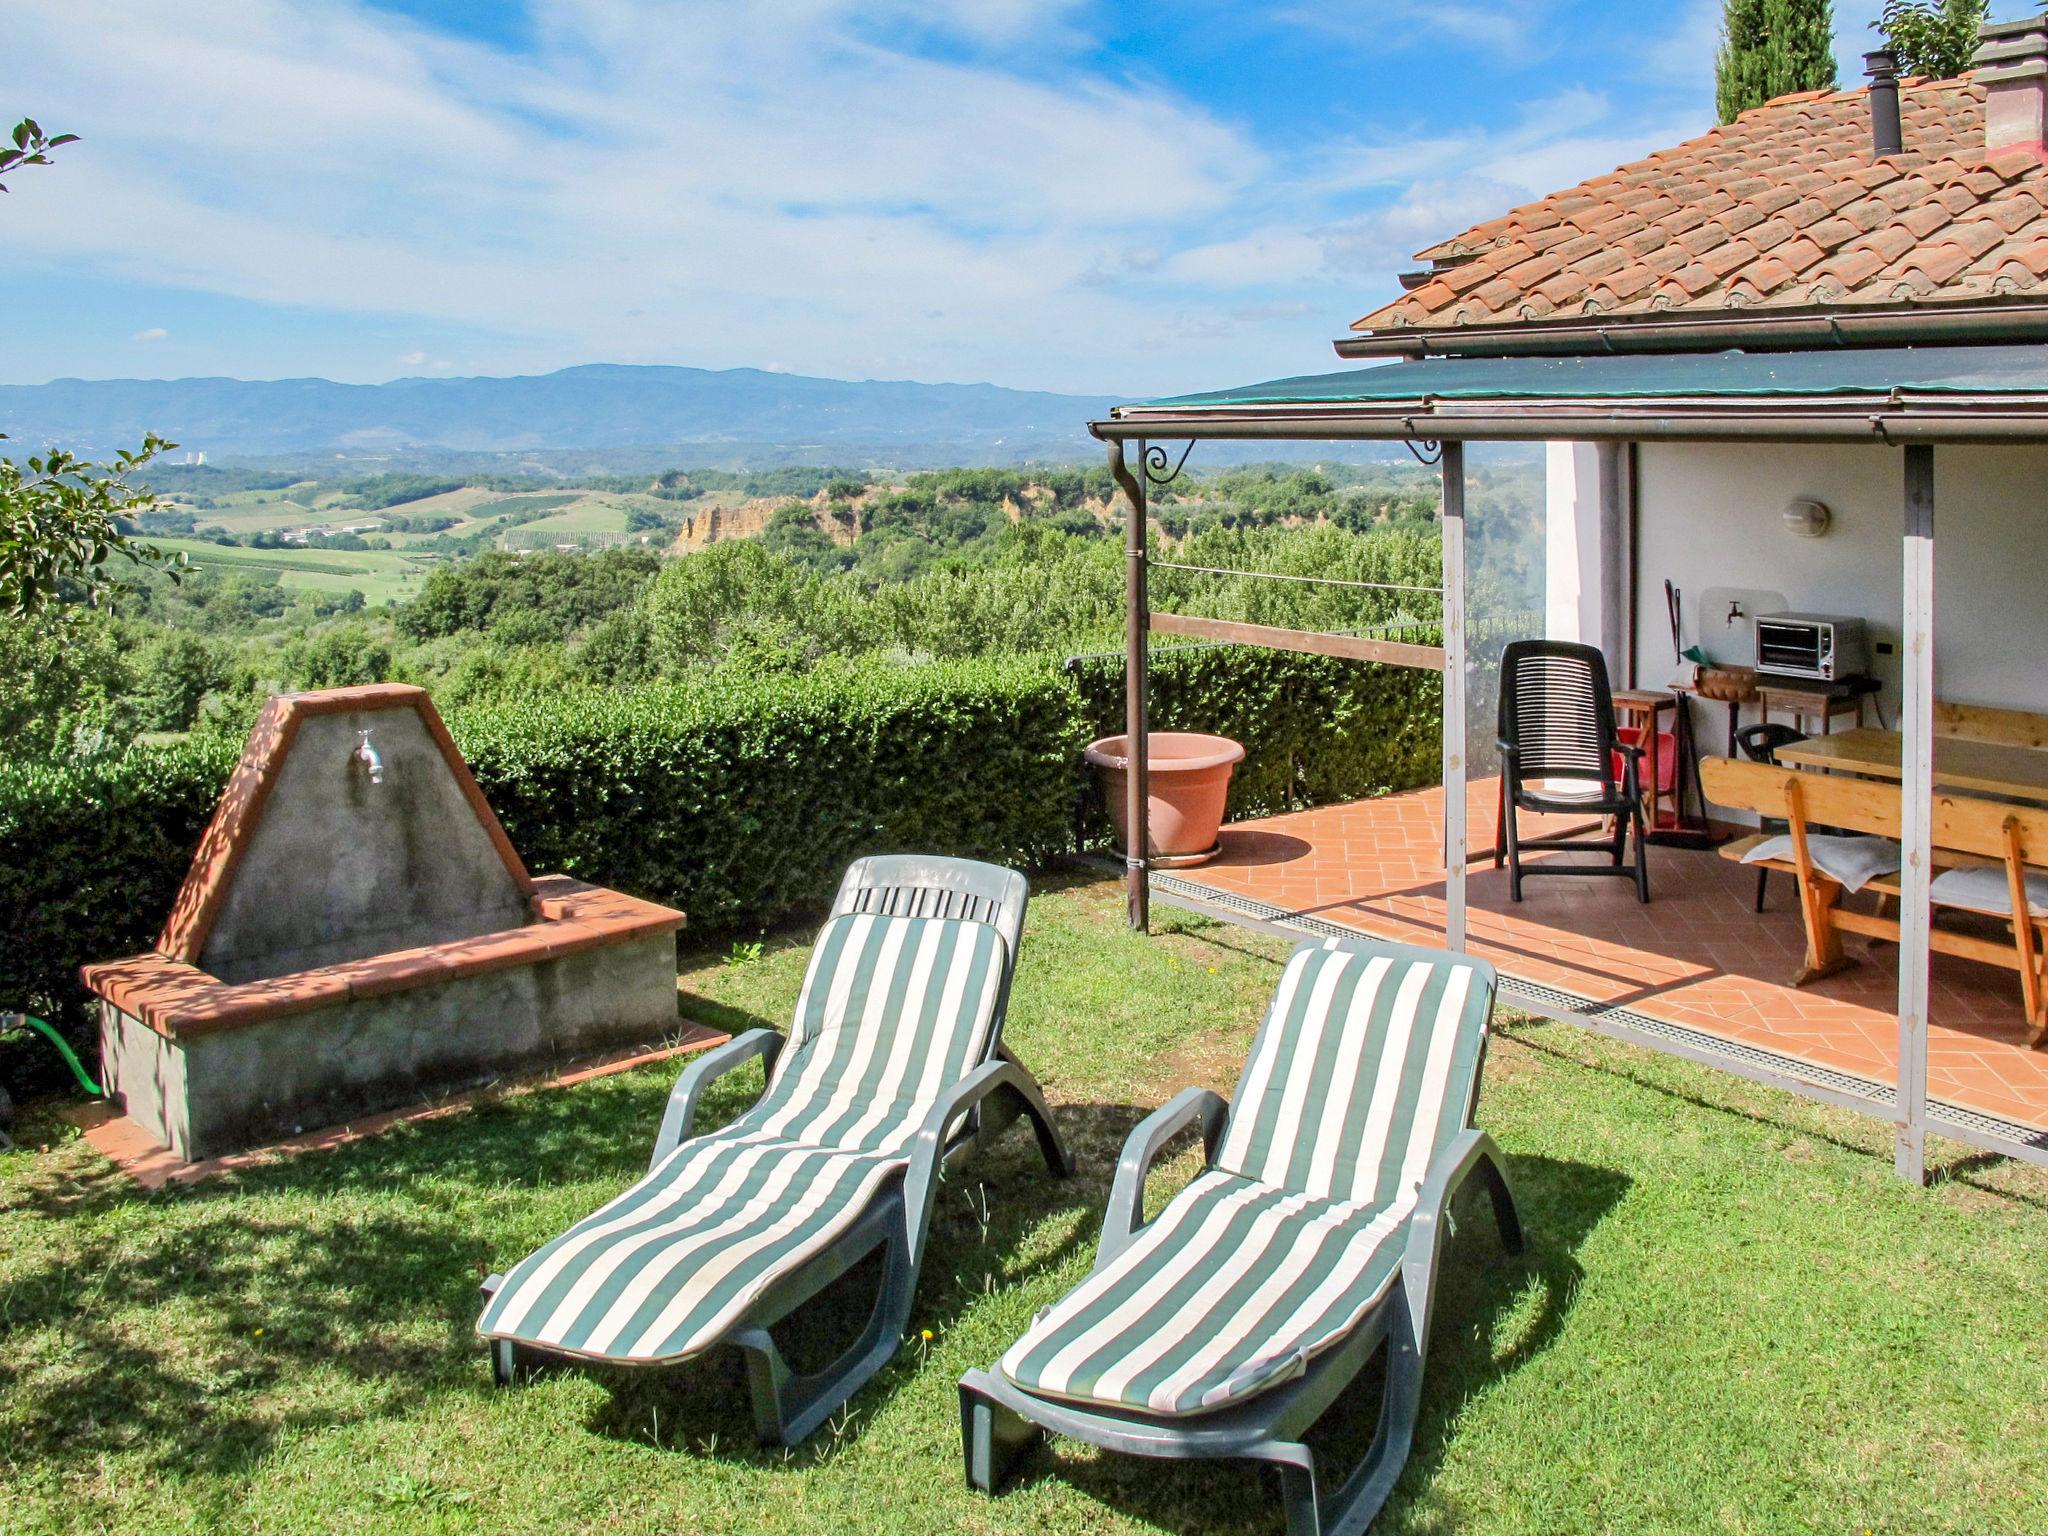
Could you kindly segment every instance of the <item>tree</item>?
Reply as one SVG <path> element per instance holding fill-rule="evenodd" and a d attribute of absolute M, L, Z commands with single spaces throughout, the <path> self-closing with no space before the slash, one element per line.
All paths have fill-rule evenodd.
<path fill-rule="evenodd" d="M 0 615 L 33 622 L 68 618 L 80 603 L 103 605 L 124 587 L 108 564 L 116 554 L 137 565 L 164 565 L 176 576 L 184 557 L 169 561 L 156 547 L 138 542 L 127 530 L 158 504 L 151 494 L 130 484 L 131 473 L 174 445 L 150 433 L 139 450 L 121 452 L 110 463 L 95 463 L 56 449 L 26 460 L 25 467 L 0 457 Z M 24 119 L 13 128 L 11 148 L 0 149 L 0 175 L 52 163 L 47 151 L 76 141 L 77 135 L 46 136 L 34 119 Z"/>
<path fill-rule="evenodd" d="M 1971 67 L 1978 40 L 1978 29 L 1988 13 L 1988 0 L 1886 0 L 1879 19 L 1871 24 L 1897 56 L 1902 74 L 1941 79 L 1955 78 Z"/>
<path fill-rule="evenodd" d="M 1726 0 L 1721 46 L 1716 61 L 1716 96 L 1721 122 L 1731 122 L 1742 113 L 1780 95 L 1836 87 L 1837 77 L 1832 45 L 1832 0 Z"/>

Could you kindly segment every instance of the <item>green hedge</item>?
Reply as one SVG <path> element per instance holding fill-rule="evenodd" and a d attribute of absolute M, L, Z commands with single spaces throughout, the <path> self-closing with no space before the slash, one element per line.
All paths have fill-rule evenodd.
<path fill-rule="evenodd" d="M 909 668 L 833 664 L 801 677 L 716 680 L 694 687 L 558 695 L 450 712 L 449 727 L 515 844 L 535 871 L 562 872 L 683 907 L 699 939 L 755 929 L 823 908 L 847 863 L 861 852 L 915 848 L 1037 868 L 1074 844 L 1078 804 L 1083 839 L 1099 840 L 1107 830 L 1078 762 L 1083 743 L 1122 728 L 1121 664 L 1021 658 Z M 0 768 L 0 1004 L 58 1018 L 82 1041 L 91 1021 L 75 971 L 82 962 L 137 952 L 152 943 L 236 755 L 236 743 L 214 741 L 136 750 L 120 758 L 69 766 Z M 1155 728 L 1215 730 L 1244 740 L 1250 754 L 1232 789 L 1231 815 L 1243 817 L 1434 783 L 1440 679 L 1428 673 L 1229 647 L 1163 650 L 1153 670 Z"/>
<path fill-rule="evenodd" d="M 56 767 L 37 766 L 0 769 L 0 1010 L 32 1012 L 62 1023 L 81 1046 L 91 1034 L 77 966 L 134 953 L 152 944 L 175 898 L 197 842 L 238 755 L 234 743 L 216 742 L 133 751 L 117 758 Z"/>
<path fill-rule="evenodd" d="M 1235 646 L 1196 646 L 1158 650 L 1150 667 L 1150 719 L 1154 731 L 1201 731 L 1228 736 L 1245 744 L 1248 756 L 1232 778 L 1227 813 L 1231 819 L 1277 814 L 1311 805 L 1358 799 L 1434 784 L 1440 779 L 1442 682 L 1437 673 Z M 1121 658 L 1086 658 L 1072 666 L 1092 736 L 1121 734 L 1124 727 L 1124 668 Z M 1106 830 L 1091 796 L 1088 802 L 1090 836 Z"/>
<path fill-rule="evenodd" d="M 861 852 L 914 848 L 1034 867 L 1066 845 L 1072 757 L 1081 731 L 1073 693 L 1039 662 L 1009 661 L 897 669 L 837 667 L 799 679 L 655 690 L 457 713 L 450 727 L 514 843 L 534 869 L 565 872 L 683 906 L 697 931 L 719 932 L 770 923 L 826 905 L 847 863 Z"/>

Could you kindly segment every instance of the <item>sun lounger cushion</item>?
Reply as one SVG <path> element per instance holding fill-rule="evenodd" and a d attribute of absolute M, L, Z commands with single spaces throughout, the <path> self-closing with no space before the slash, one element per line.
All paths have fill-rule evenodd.
<path fill-rule="evenodd" d="M 1882 837 L 1809 833 L 1806 840 L 1813 867 L 1852 893 L 1859 891 L 1873 879 L 1898 872 L 1903 864 L 1900 845 Z M 1781 834 L 1763 840 L 1742 856 L 1745 864 L 1772 861 L 1790 863 L 1795 861 L 1795 847 L 1790 834 Z"/>
<path fill-rule="evenodd" d="M 795 1024 L 760 1102 L 727 1128 L 685 1142 L 640 1182 L 511 1270 L 478 1325 L 484 1335 L 593 1358 L 649 1362 L 678 1360 L 716 1342 L 771 1285 L 849 1228 L 907 1161 L 907 1149 L 941 1094 L 985 1058 L 1006 960 L 1001 936 L 988 924 L 926 917 L 856 914 L 832 919 L 820 935 L 799 1000 Z"/>
<path fill-rule="evenodd" d="M 1930 895 L 1936 904 L 1993 915 L 2011 917 L 2012 903 L 2007 873 L 2003 868 L 1974 867 L 1950 869 L 1939 874 L 1932 881 Z M 2026 899 L 2031 916 L 2048 917 L 2048 874 L 2029 872 L 2025 876 Z"/>
<path fill-rule="evenodd" d="M 1282 980 L 1239 1087 L 1215 1162 L 1119 1255 L 1041 1315 L 999 1365 L 1015 1384 L 1045 1396 L 1160 1415 L 1192 1415 L 1229 1406 L 1299 1376 L 1310 1358 L 1339 1341 L 1387 1291 L 1405 1247 L 1407 1222 L 1435 1151 L 1468 1122 L 1483 1031 L 1483 987 L 1469 966 L 1326 949 L 1297 951 Z"/>

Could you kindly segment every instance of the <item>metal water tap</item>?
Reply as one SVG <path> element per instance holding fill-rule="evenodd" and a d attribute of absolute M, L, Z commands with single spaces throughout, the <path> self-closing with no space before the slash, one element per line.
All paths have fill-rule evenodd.
<path fill-rule="evenodd" d="M 361 764 L 367 773 L 370 783 L 374 785 L 381 784 L 383 780 L 384 768 L 381 756 L 373 744 L 370 730 L 359 731 L 359 742 L 351 754 L 352 761 Z"/>

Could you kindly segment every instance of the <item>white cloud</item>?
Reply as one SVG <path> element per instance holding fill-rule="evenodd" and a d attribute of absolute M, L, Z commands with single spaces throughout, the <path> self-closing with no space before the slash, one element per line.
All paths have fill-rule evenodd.
<path fill-rule="evenodd" d="M 1295 281 L 1321 271 L 1324 261 L 1323 247 L 1315 238 L 1298 230 L 1281 227 L 1235 240 L 1208 244 L 1181 252 L 1163 265 L 1162 276 L 1214 288 L 1265 287 Z"/>
<path fill-rule="evenodd" d="M 135 343 L 145 344 L 161 342 L 168 339 L 169 331 L 163 327 L 151 327 L 134 332 L 129 340 Z"/>
<path fill-rule="evenodd" d="M 451 367 L 413 339 L 418 318 L 483 341 L 441 342 L 465 358 L 492 347 L 533 367 L 593 360 L 759 365 L 844 376 L 982 379 L 1060 389 L 1184 384 L 1209 369 L 1314 364 L 1334 325 L 1362 309 L 1417 249 L 1494 213 L 1706 127 L 1670 112 L 1620 114 L 1604 91 L 1565 86 L 1503 128 L 1456 126 L 1499 115 L 1451 103 L 1441 115 L 1272 147 L 1149 75 L 1103 73 L 1099 0 L 749 0 L 529 0 L 530 46 L 510 51 L 432 31 L 359 0 L 217 0 L 185 9 L 132 0 L 51 6 L 0 0 L 13 51 L 42 60 L 38 117 L 85 139 L 0 225 L 0 262 L 230 297 L 315 316 L 382 317 L 396 334 L 373 349 L 411 372 Z M 1364 44 L 1529 48 L 1555 34 L 1555 0 L 1335 1 L 1292 20 Z M 1132 353 L 1170 359 L 1131 370 Z"/>
<path fill-rule="evenodd" d="M 1548 5 L 1537 0 L 1395 0 L 1322 0 L 1315 4 L 1282 7 L 1275 13 L 1280 19 L 1346 43 L 1380 52 L 1425 45 L 1445 38 L 1493 52 L 1530 56 L 1549 51 Z"/>
<path fill-rule="evenodd" d="M 58 62 L 39 85 L 40 116 L 85 136 L 64 171 L 0 230 L 0 261 L 72 262 L 111 276 L 324 311 L 429 316 L 595 357 L 736 364 L 773 354 L 811 371 L 919 370 L 942 378 L 999 375 L 1011 317 L 1048 315 L 1034 340 L 1080 355 L 1122 309 L 1081 280 L 1105 248 L 1161 244 L 1177 222 L 1221 212 L 1264 160 L 1240 131 L 1151 85 L 990 63 L 982 50 L 1058 49 L 1074 0 L 990 0 L 955 8 L 828 0 L 691 1 L 657 9 L 623 0 L 537 0 L 535 53 L 525 57 L 450 38 L 340 0 L 223 0 L 173 12 L 147 0 L 105 0 L 82 7 L 20 7 L 9 16 L 10 48 Z M 957 41 L 931 56 L 890 39 L 938 27 Z M 152 236 L 139 243 L 86 211 L 108 205 Z"/>

